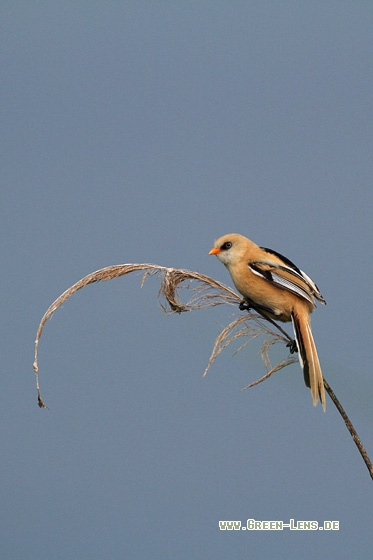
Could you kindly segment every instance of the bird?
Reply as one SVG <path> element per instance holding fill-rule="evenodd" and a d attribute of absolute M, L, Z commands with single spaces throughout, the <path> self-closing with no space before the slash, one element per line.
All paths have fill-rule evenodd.
<path fill-rule="evenodd" d="M 312 279 L 287 258 L 273 250 L 259 246 L 245 236 L 232 232 L 217 239 L 208 254 L 216 256 L 227 268 L 235 286 L 244 299 L 240 305 L 240 310 L 252 308 L 258 312 L 264 317 L 272 320 L 284 322 L 292 322 L 295 336 L 295 343 L 290 352 L 298 350 L 299 361 L 303 371 L 305 384 L 310 389 L 314 407 L 318 404 L 319 399 L 325 412 L 326 404 L 323 377 L 315 343 L 312 335 L 310 315 L 316 307 L 316 299 L 326 306 L 326 302 L 319 289 Z"/>

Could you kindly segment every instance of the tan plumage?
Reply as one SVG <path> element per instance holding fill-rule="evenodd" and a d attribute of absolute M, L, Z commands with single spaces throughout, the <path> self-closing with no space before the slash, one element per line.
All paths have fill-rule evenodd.
<path fill-rule="evenodd" d="M 314 282 L 302 271 L 286 258 L 274 251 L 259 246 L 244 236 L 237 234 L 227 234 L 216 240 L 209 254 L 214 254 L 227 268 L 238 291 L 243 295 L 245 302 L 265 316 L 275 320 L 293 323 L 299 354 L 299 358 L 304 374 L 306 386 L 310 388 L 314 405 L 316 406 L 319 398 L 325 411 L 326 406 L 324 386 L 322 373 L 311 329 L 310 315 L 316 306 L 315 300 L 326 303 Z"/>

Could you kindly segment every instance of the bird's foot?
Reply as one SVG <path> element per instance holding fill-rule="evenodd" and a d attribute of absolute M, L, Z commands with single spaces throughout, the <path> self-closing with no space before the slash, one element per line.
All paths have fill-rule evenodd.
<path fill-rule="evenodd" d="M 290 348 L 290 353 L 292 354 L 299 351 L 297 345 L 296 340 L 293 340 L 289 342 L 285 345 Z"/>
<path fill-rule="evenodd" d="M 239 305 L 239 309 L 242 311 L 249 311 L 251 308 L 250 304 L 245 300 L 242 300 Z"/>

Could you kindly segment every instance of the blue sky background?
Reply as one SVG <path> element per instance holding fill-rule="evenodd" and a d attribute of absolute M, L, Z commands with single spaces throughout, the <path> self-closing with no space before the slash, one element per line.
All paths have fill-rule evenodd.
<path fill-rule="evenodd" d="M 207 253 L 216 237 L 235 230 L 290 257 L 316 281 L 328 303 L 313 314 L 313 328 L 323 371 L 351 417 L 369 453 L 373 457 L 371 285 L 372 281 L 373 9 L 372 2 L 2 2 L 0 10 L 2 118 L 1 213 L 2 264 L 1 487 L 0 552 L 3 559 L 241 558 L 308 557 L 366 558 L 372 544 L 372 480 L 347 431 L 329 399 L 326 414 L 314 407 L 297 363 L 245 393 L 239 390 L 264 373 L 255 342 L 233 358 L 233 348 L 220 355 L 205 379 L 201 379 L 218 329 L 231 320 L 232 307 L 166 317 L 157 305 L 158 279 L 149 279 L 141 290 L 139 277 L 133 276 L 85 288 L 58 310 L 47 325 L 40 343 L 40 384 L 50 411 L 38 409 L 32 368 L 34 335 L 43 312 L 62 291 L 86 274 L 113 263 L 146 262 L 198 270 L 231 285 L 227 270 Z M 219 532 L 218 520 L 339 520 L 340 531 Z"/>

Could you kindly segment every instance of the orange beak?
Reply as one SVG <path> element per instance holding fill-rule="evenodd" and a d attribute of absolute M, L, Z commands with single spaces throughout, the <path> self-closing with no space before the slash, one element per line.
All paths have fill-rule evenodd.
<path fill-rule="evenodd" d="M 222 249 L 218 248 L 215 247 L 213 248 L 209 251 L 209 255 L 216 255 L 220 253 Z"/>

